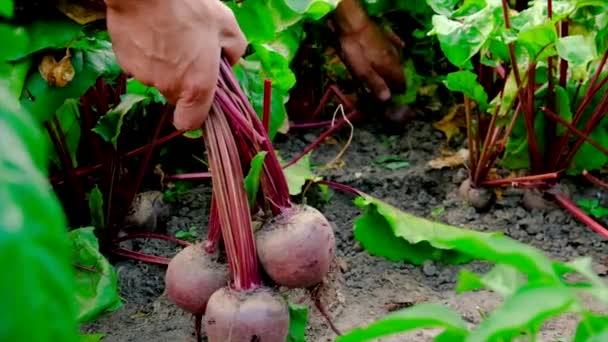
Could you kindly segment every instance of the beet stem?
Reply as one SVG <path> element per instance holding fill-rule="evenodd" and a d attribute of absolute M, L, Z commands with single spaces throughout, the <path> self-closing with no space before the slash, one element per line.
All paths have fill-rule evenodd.
<path fill-rule="evenodd" d="M 264 82 L 263 108 L 263 125 L 267 133 L 271 130 L 269 126 L 270 121 L 271 95 L 271 80 L 267 79 Z"/>
<path fill-rule="evenodd" d="M 589 181 L 597 186 L 602 187 L 600 188 L 608 189 L 608 183 L 601 180 L 590 173 L 586 170 L 585 169 L 582 173 L 583 176 Z"/>
<path fill-rule="evenodd" d="M 152 233 L 132 233 L 134 234 L 129 234 L 125 236 L 114 239 L 113 242 L 117 244 L 124 241 L 136 239 L 152 239 L 163 240 L 173 242 L 179 245 L 186 246 L 192 245 L 191 243 L 174 237 L 162 234 Z"/>
<path fill-rule="evenodd" d="M 164 257 L 154 256 L 149 255 L 124 248 L 119 247 L 112 250 L 112 253 L 116 255 L 128 258 L 139 261 L 145 262 L 162 265 L 169 265 L 170 259 Z"/>
<path fill-rule="evenodd" d="M 559 176 L 559 172 L 552 172 L 550 173 L 542 174 L 526 176 L 498 179 L 490 180 L 486 180 L 480 183 L 482 186 L 486 186 L 488 187 L 493 186 L 514 185 L 512 184 L 527 183 L 549 180 L 556 180 Z"/>
<path fill-rule="evenodd" d="M 216 196 L 220 225 L 229 265 L 233 279 L 233 285 L 236 290 L 246 290 L 258 287 L 262 284 L 259 275 L 257 255 L 254 241 L 251 216 L 243 183 L 243 172 L 235 139 L 222 109 L 216 96 L 212 109 L 204 126 L 204 140 L 207 148 L 213 186 L 213 195 Z"/>
<path fill-rule="evenodd" d="M 608 238 L 608 230 L 601 225 L 590 217 L 579 208 L 575 203 L 570 200 L 567 196 L 560 192 L 551 193 L 556 201 L 567 211 L 574 217 L 605 238 Z"/>

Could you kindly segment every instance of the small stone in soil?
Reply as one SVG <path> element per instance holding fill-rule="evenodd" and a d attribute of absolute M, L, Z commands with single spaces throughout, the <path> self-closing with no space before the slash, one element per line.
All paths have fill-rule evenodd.
<path fill-rule="evenodd" d="M 422 268 L 423 272 L 426 276 L 433 276 L 437 274 L 437 269 L 432 260 L 426 260 L 423 264 Z"/>

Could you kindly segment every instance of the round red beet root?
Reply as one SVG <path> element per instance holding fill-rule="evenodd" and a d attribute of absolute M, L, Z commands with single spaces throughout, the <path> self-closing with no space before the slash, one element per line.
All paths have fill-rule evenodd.
<path fill-rule="evenodd" d="M 216 291 L 209 299 L 205 316 L 205 331 L 209 342 L 234 342 L 249 341 L 272 342 L 282 342 L 286 341 L 289 329 L 289 313 L 287 305 L 283 298 L 268 288 L 264 287 L 249 291 L 237 291 L 225 287 Z"/>
<path fill-rule="evenodd" d="M 335 237 L 331 225 L 322 213 L 313 207 L 305 205 L 300 205 L 287 209 L 263 226 L 261 230 L 256 233 L 256 246 L 261 264 L 272 280 L 278 284 L 292 288 L 306 288 L 319 283 L 328 272 L 335 252 Z"/>
<path fill-rule="evenodd" d="M 165 286 L 168 297 L 171 301 L 184 310 L 194 314 L 204 314 L 207 304 L 208 299 L 214 292 L 227 284 L 229 280 L 228 269 L 226 265 L 217 262 L 214 255 L 210 255 L 204 251 L 202 244 L 194 244 L 185 248 L 173 257 L 168 266 L 165 276 Z"/>

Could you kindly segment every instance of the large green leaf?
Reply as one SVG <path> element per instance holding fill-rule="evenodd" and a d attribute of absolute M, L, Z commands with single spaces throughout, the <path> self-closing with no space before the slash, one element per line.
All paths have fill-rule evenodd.
<path fill-rule="evenodd" d="M 106 141 L 111 143 L 116 149 L 125 115 L 131 111 L 137 104 L 147 99 L 146 96 L 127 93 L 121 96 L 121 100 L 118 105 L 100 118 L 96 125 L 92 130 L 99 135 Z"/>
<path fill-rule="evenodd" d="M 11 58 L 15 55 L 26 49 L 29 42 L 29 37 L 26 30 L 24 28 L 6 24 L 4 23 L 0 23 L 0 35 L 2 38 L 3 47 L 0 51 L 0 61 L 12 61 Z"/>
<path fill-rule="evenodd" d="M 540 25 L 534 26 L 528 29 L 519 32 L 517 43 L 521 44 L 526 50 L 530 59 L 539 60 L 544 59 L 550 56 L 555 56 L 556 54 L 554 45 L 558 37 L 555 25 L 550 22 L 547 22 Z"/>
<path fill-rule="evenodd" d="M 262 119 L 263 108 L 264 86 L 264 79 L 274 77 L 265 73 L 260 61 L 252 61 L 246 60 L 234 67 L 234 71 L 239 83 L 258 116 Z M 289 99 L 287 91 L 280 88 L 278 83 L 273 82 L 271 89 L 271 101 L 269 130 L 268 135 L 272 140 L 277 133 L 287 122 L 287 114 L 285 104 Z M 282 69 L 285 72 L 292 74 L 290 70 Z"/>
<path fill-rule="evenodd" d="M 97 239 L 94 234 L 94 227 L 86 227 L 73 230 L 69 233 L 72 244 L 73 254 L 73 263 L 76 269 L 76 288 L 75 295 L 79 305 L 78 321 L 82 323 L 91 321 L 103 314 L 109 312 L 116 310 L 122 306 L 122 302 L 119 297 L 117 276 L 115 270 L 105 257 L 100 253 Z"/>
<path fill-rule="evenodd" d="M 408 308 L 397 311 L 384 317 L 365 327 L 354 329 L 337 338 L 335 342 L 355 342 L 372 341 L 378 338 L 421 328 L 442 328 L 450 333 L 451 341 L 455 342 L 464 341 L 468 333 L 465 323 L 457 313 L 446 307 L 438 304 L 430 303 L 423 303 Z"/>
<path fill-rule="evenodd" d="M 380 200 L 365 194 L 355 199 L 355 204 L 365 212 L 354 222 L 354 236 L 368 252 L 395 261 L 408 261 L 419 265 L 426 260 L 440 260 L 447 263 L 459 263 L 476 259 L 502 263 L 510 265 L 528 276 L 529 280 L 536 279 L 542 279 L 548 282 L 559 282 L 559 277 L 554 271 L 552 262 L 537 249 L 507 237 L 499 233 L 480 232 L 451 226 L 439 222 L 435 222 L 406 213 Z"/>
<path fill-rule="evenodd" d="M 29 38 L 27 45 L 7 55 L 7 59 L 12 61 L 20 59 L 30 54 L 47 48 L 56 49 L 67 47 L 70 43 L 74 43 L 78 39 L 84 37 L 81 25 L 58 13 L 55 15 L 50 15 L 43 19 L 36 20 L 24 28 Z"/>
<path fill-rule="evenodd" d="M 441 49 L 449 61 L 459 68 L 468 69 L 472 68 L 471 58 L 476 55 L 489 38 L 496 25 L 493 13 L 496 4 L 489 3 L 484 9 L 465 17 L 456 19 L 452 19 L 447 15 L 443 14 L 433 15 L 432 20 L 433 28 L 428 35 L 436 35 L 439 41 Z"/>
<path fill-rule="evenodd" d="M 449 90 L 461 92 L 466 96 L 477 102 L 478 106 L 482 112 L 488 107 L 488 96 L 483 87 L 477 82 L 477 75 L 467 70 L 454 72 L 448 74 L 446 78 L 446 85 Z"/>
<path fill-rule="evenodd" d="M 491 271 L 482 276 L 480 276 L 468 270 L 461 270 L 458 280 L 457 289 L 458 292 L 470 291 L 485 288 L 489 289 L 505 297 L 512 295 L 518 288 L 526 283 L 525 277 L 516 269 L 509 265 L 501 264 L 497 264 Z"/>
<path fill-rule="evenodd" d="M 608 163 L 608 156 L 589 143 L 588 142 L 584 142 L 576 153 L 567 171 L 568 174 L 579 174 L 584 170 L 596 170 L 601 168 Z M 604 118 L 589 135 L 589 138 L 593 140 L 605 148 L 608 148 L 608 118 Z"/>
<path fill-rule="evenodd" d="M 507 298 L 499 308 L 493 312 L 474 329 L 466 340 L 468 342 L 489 342 L 510 341 L 522 333 L 530 333 L 534 335 L 539 331 L 543 323 L 548 319 L 568 311 L 577 300 L 576 296 L 563 285 L 529 285 L 521 288 L 511 296 Z"/>
<path fill-rule="evenodd" d="M 48 147 L 38 124 L 31 117 L 8 92 L 4 87 L 0 86 L 0 134 L 2 141 L 0 145 L 0 261 L 5 275 L 0 283 L 0 341 L 77 341 L 76 305 L 73 295 L 74 288 L 73 273 L 70 262 L 70 245 L 67 237 L 65 217 L 60 204 L 48 183 L 46 166 Z"/>
<path fill-rule="evenodd" d="M 61 129 L 65 138 L 66 147 L 69 153 L 71 159 L 74 166 L 78 166 L 78 161 L 76 157 L 78 149 L 81 133 L 80 119 L 79 102 L 77 99 L 67 99 L 61 107 L 57 111 L 56 116 L 60 126 L 58 129 Z M 50 159 L 57 167 L 62 168 L 62 164 L 56 149 L 51 149 Z M 47 135 L 48 144 L 51 145 L 52 141 L 48 132 Z"/>
<path fill-rule="evenodd" d="M 597 54 L 596 47 L 592 39 L 589 39 L 581 35 L 573 35 L 559 38 L 556 44 L 557 51 L 560 57 L 561 58 L 576 66 L 581 65 L 585 65 L 596 58 L 597 58 Z"/>
<path fill-rule="evenodd" d="M 71 50 L 72 57 L 71 62 L 75 70 L 75 78 L 64 87 L 55 87 L 48 84 L 38 72 L 31 73 L 26 82 L 21 99 L 22 105 L 41 123 L 49 119 L 58 108 L 69 98 L 78 98 L 86 92 L 96 81 L 100 77 L 111 79 L 118 75 L 122 71 L 118 65 L 110 41 L 96 37 L 90 37 L 81 44 L 78 49 L 75 48 Z"/>

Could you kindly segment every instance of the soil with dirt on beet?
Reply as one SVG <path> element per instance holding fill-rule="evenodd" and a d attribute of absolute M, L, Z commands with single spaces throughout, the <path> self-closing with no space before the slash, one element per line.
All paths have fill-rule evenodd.
<path fill-rule="evenodd" d="M 439 156 L 446 143 L 444 135 L 432 127 L 432 122 L 437 120 L 448 111 L 444 109 L 413 120 L 400 135 L 386 135 L 379 124 L 374 122 L 356 123 L 351 145 L 342 158 L 344 162 L 339 168 L 324 169 L 320 174 L 327 179 L 352 186 L 410 213 L 462 227 L 483 231 L 502 231 L 511 237 L 542 249 L 552 258 L 566 260 L 585 255 L 593 257 L 597 273 L 604 277 L 608 272 L 606 254 L 608 241 L 574 219 L 560 208 L 527 210 L 522 204 L 522 190 L 506 189 L 489 210 L 479 212 L 463 203 L 458 196 L 458 187 L 467 176 L 467 170 L 462 166 L 453 169 L 433 170 L 426 165 L 428 161 Z M 489 271 L 489 264 L 477 261 L 460 267 L 431 262 L 416 266 L 404 262 L 395 263 L 367 254 L 352 237 L 353 222 L 361 212 L 353 205 L 351 195 L 334 190 L 328 202 L 319 201 L 313 186 L 306 194 L 308 203 L 320 209 L 332 223 L 336 235 L 337 249 L 333 270 L 321 287 L 318 295 L 338 329 L 344 331 L 370 323 L 395 310 L 423 302 L 434 302 L 446 304 L 458 311 L 471 326 L 477 324 L 483 315 L 500 304 L 500 297 L 485 290 L 459 294 L 454 292 L 459 269 L 463 267 L 478 272 Z M 104 342 L 121 341 L 194 341 L 193 317 L 169 302 L 164 293 L 164 267 L 133 261 L 117 261 L 115 265 L 118 273 L 121 295 L 125 303 L 122 308 L 84 327 L 84 331 L 105 333 Z M 166 223 L 166 233 L 173 236 L 178 231 L 194 229 L 200 239 L 204 239 L 210 201 L 210 182 L 201 181 L 200 186 L 180 196 L 173 205 L 170 217 Z M 304 290 L 286 291 L 289 300 L 310 306 L 307 341 L 333 341 L 336 336 Z M 321 129 L 293 131 L 286 137 L 277 137 L 275 144 L 285 161 L 298 154 L 321 133 Z M 311 163 L 321 166 L 335 158 L 348 138 L 351 130 L 346 126 L 312 153 Z M 571 336 L 579 320 L 574 317 L 563 315 L 546 323 L 541 333 L 542 340 L 552 341 Z M 181 248 L 165 241 L 151 240 L 138 240 L 131 247 L 144 253 L 170 257 Z M 574 201 L 582 198 L 598 198 L 607 203 L 608 193 L 581 181 L 567 183 Z M 419 330 L 406 334 L 393 336 L 379 341 L 431 341 L 438 330 Z M 392 170 L 375 162 L 381 156 L 396 156 L 408 161 L 409 166 Z M 467 146 L 461 134 L 450 143 L 450 149 L 457 150 Z M 589 308 L 600 309 L 592 301 Z"/>

